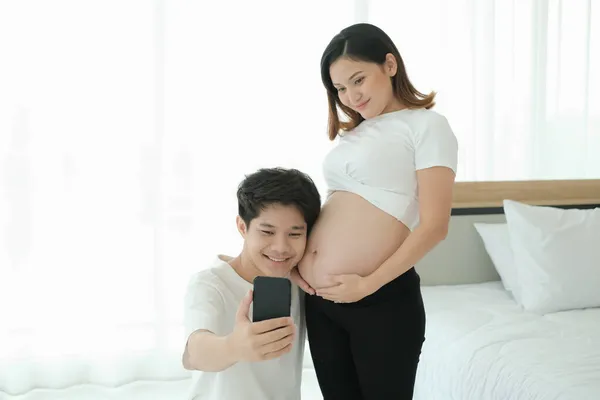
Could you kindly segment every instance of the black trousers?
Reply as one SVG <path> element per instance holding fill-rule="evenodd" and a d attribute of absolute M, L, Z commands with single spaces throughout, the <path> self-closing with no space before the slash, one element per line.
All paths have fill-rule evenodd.
<path fill-rule="evenodd" d="M 337 304 L 317 296 L 305 295 L 307 336 L 317 378 L 324 400 L 405 400 L 412 399 L 417 368 L 425 334 L 425 313 L 420 286 L 420 277 L 413 268 L 408 271 L 373 294 L 355 303 Z"/>

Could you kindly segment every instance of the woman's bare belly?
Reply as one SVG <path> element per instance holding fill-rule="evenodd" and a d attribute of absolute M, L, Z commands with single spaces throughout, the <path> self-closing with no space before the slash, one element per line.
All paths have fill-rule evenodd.
<path fill-rule="evenodd" d="M 338 191 L 332 194 L 323 207 L 320 216 L 309 237 L 305 254 L 299 265 L 299 271 L 302 277 L 315 289 L 326 287 L 332 284 L 327 277 L 331 274 L 357 274 L 365 276 L 373 272 L 392 254 L 398 249 L 410 232 L 408 228 L 394 217 L 386 213 L 359 196 L 349 192 Z"/>

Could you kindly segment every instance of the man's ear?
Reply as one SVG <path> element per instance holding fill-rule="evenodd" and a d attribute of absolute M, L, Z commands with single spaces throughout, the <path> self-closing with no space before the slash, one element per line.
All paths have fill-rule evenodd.
<path fill-rule="evenodd" d="M 238 215 L 237 217 L 236 215 L 236 223 L 238 231 L 241 235 L 244 239 L 247 233 L 247 227 L 243 219 Z"/>

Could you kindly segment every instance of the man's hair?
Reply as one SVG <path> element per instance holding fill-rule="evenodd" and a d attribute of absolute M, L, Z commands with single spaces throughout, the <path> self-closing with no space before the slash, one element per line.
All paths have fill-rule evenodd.
<path fill-rule="evenodd" d="M 273 168 L 263 168 L 249 175 L 240 183 L 237 191 L 238 213 L 247 226 L 267 207 L 274 204 L 289 205 L 296 206 L 303 216 L 307 225 L 307 233 L 311 230 L 320 213 L 321 203 L 319 192 L 311 178 L 306 174 L 295 169 Z"/>

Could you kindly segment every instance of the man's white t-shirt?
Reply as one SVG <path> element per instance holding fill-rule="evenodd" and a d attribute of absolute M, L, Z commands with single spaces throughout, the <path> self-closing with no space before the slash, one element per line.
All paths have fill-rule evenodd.
<path fill-rule="evenodd" d="M 276 359 L 259 362 L 240 362 L 221 372 L 209 372 L 193 371 L 193 381 L 188 400 L 298 400 L 301 396 L 301 384 L 305 338 L 304 308 L 301 289 L 292 284 L 291 314 L 296 325 L 297 333 L 290 352 Z M 220 336 L 228 335 L 233 331 L 237 310 L 241 301 L 252 288 L 252 284 L 241 278 L 230 265 L 220 255 L 210 267 L 193 275 L 189 283 L 185 297 L 185 333 L 186 341 L 190 334 L 197 330 L 208 330 Z"/>

